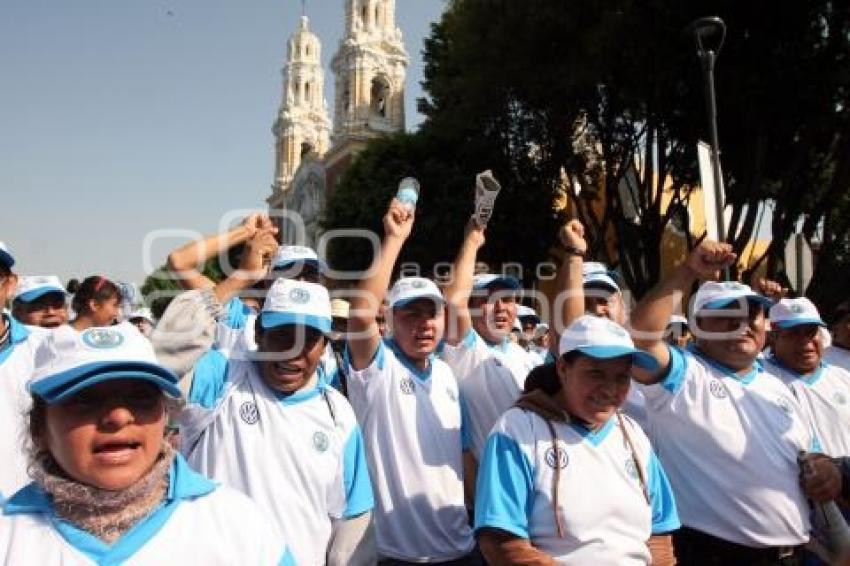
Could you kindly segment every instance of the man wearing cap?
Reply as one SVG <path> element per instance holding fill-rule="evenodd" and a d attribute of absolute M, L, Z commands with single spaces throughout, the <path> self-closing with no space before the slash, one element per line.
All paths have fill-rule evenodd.
<path fill-rule="evenodd" d="M 317 284 L 278 278 L 270 287 L 255 326 L 258 349 L 246 358 L 228 358 L 216 349 L 196 366 L 186 407 L 180 417 L 182 449 L 191 465 L 212 478 L 245 492 L 272 515 L 298 564 L 347 564 L 369 559 L 366 536 L 373 499 L 360 427 L 347 400 L 319 377 L 318 366 L 332 326 L 328 290 Z"/>
<path fill-rule="evenodd" d="M 134 325 L 142 335 L 149 338 L 155 325 L 155 321 L 152 313 L 149 308 L 143 307 L 131 312 L 127 317 L 127 321 Z"/>
<path fill-rule="evenodd" d="M 0 503 L 28 481 L 23 441 L 24 423 L 23 416 L 29 408 L 30 399 L 26 389 L 26 384 L 34 369 L 33 359 L 36 347 L 48 332 L 38 328 L 25 326 L 4 311 L 0 311 L 0 432 L 0 494 Z M 0 308 L 4 307 L 15 291 L 18 283 L 18 276 L 12 271 L 15 261 L 13 256 L 4 243 L 0 242 Z"/>
<path fill-rule="evenodd" d="M 685 263 L 676 268 L 670 276 L 640 302 L 630 315 L 635 344 L 654 355 L 661 369 L 655 372 L 635 371 L 635 378 L 651 386 L 645 388 L 650 437 L 673 486 L 683 528 L 673 535 L 679 564 L 800 564 L 801 547 L 809 540 L 809 497 L 816 501 L 831 500 L 840 491 L 840 475 L 825 456 L 811 459 L 817 474 L 806 479 L 806 494 L 800 484 L 799 452 L 816 449 L 817 443 L 791 391 L 757 359 L 765 341 L 765 308 L 769 301 L 739 282 L 703 282 L 692 303 L 695 343 L 685 351 L 664 342 L 663 334 L 672 313 L 679 309 L 682 297 L 699 278 L 709 279 L 735 260 L 730 245 L 704 241 L 691 252 Z"/>
<path fill-rule="evenodd" d="M 55 328 L 68 322 L 67 294 L 58 277 L 54 275 L 47 276 L 29 276 L 21 277 L 14 295 L 12 313 L 14 317 L 25 324 L 45 328 Z"/>
<path fill-rule="evenodd" d="M 826 326 L 814 304 L 806 297 L 782 299 L 770 308 L 770 322 L 774 338 L 772 353 L 766 361 L 771 371 L 786 383 L 793 391 L 816 433 L 823 453 L 833 457 L 850 456 L 850 373 L 825 361 L 823 357 L 824 346 L 822 329 Z"/>
<path fill-rule="evenodd" d="M 467 446 L 457 383 L 451 369 L 434 355 L 444 331 L 444 299 L 433 281 L 418 277 L 400 278 L 389 292 L 388 310 L 390 338 L 382 342 L 375 320 L 390 279 L 397 258 L 413 227 L 413 211 L 394 198 L 383 220 L 385 236 L 366 278 L 350 301 L 348 356 L 349 363 L 348 384 L 349 397 L 363 427 L 376 494 L 375 523 L 379 565 L 396 565 L 426 562 L 473 566 L 480 563 L 480 557 L 473 553 L 474 543 L 465 507 L 464 478 L 471 498 L 474 481 L 465 451 Z"/>
<path fill-rule="evenodd" d="M 473 275 L 477 252 L 485 244 L 484 230 L 471 218 L 466 226 L 465 235 L 452 270 L 452 279 L 443 291 L 450 316 L 441 357 L 452 369 L 458 381 L 461 396 L 468 411 L 472 454 L 479 457 L 491 428 L 501 414 L 512 406 L 521 393 L 526 376 L 537 363 L 531 354 L 510 340 L 508 336 L 517 320 L 517 306 L 516 295 L 520 288 L 519 281 L 512 277 L 495 274 Z"/>
<path fill-rule="evenodd" d="M 825 349 L 824 358 L 827 362 L 840 367 L 847 371 L 850 371 L 850 301 L 846 301 L 839 305 L 833 315 L 831 327 L 832 333 L 832 344 Z"/>

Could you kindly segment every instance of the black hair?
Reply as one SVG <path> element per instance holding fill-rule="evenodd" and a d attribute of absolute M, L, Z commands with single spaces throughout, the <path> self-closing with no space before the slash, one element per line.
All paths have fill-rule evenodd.
<path fill-rule="evenodd" d="M 89 276 L 79 286 L 72 300 L 72 307 L 79 316 L 90 313 L 89 301 L 94 300 L 100 304 L 113 298 L 121 299 L 121 289 L 117 284 L 102 276 Z"/>
<path fill-rule="evenodd" d="M 554 395 L 560 390 L 561 386 L 560 380 L 558 375 L 556 362 L 550 362 L 535 367 L 529 373 L 526 378 L 524 386 L 524 393 L 529 393 L 536 390 L 540 390 L 549 395 Z M 575 350 L 560 356 L 567 365 L 572 365 L 578 357 L 582 355 L 579 351 Z"/>
<path fill-rule="evenodd" d="M 80 281 L 75 278 L 71 278 L 67 283 L 66 287 L 66 291 L 72 295 L 77 293 L 80 287 Z"/>
<path fill-rule="evenodd" d="M 837 306 L 832 315 L 827 322 L 831 325 L 834 325 L 840 322 L 850 314 L 850 300 L 846 300 Z"/>

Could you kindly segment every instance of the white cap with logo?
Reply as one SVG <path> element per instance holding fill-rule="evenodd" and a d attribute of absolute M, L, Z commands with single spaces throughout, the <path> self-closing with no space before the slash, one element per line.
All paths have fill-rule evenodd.
<path fill-rule="evenodd" d="M 41 398 L 49 404 L 57 403 L 84 389 L 105 381 L 121 379 L 138 379 L 152 383 L 173 397 L 180 397 L 181 393 L 177 384 L 178 378 L 173 372 L 158 363 L 151 343 L 131 324 L 123 323 L 107 327 L 93 327 L 79 333 L 69 326 L 62 326 L 52 331 L 37 348 L 34 356 L 35 370 L 28 384 L 30 393 Z"/>
<path fill-rule="evenodd" d="M 277 252 L 272 262 L 273 268 L 277 270 L 284 269 L 299 263 L 314 265 L 318 270 L 325 270 L 325 264 L 318 257 L 317 253 L 311 248 L 305 246 L 291 245 L 283 245 L 278 247 Z"/>
<path fill-rule="evenodd" d="M 390 308 L 402 307 L 418 299 L 428 299 L 440 304 L 445 302 L 442 294 L 434 282 L 426 278 L 418 277 L 405 277 L 398 280 L 391 288 L 388 295 L 388 304 Z"/>
<path fill-rule="evenodd" d="M 262 327 L 268 329 L 285 325 L 302 325 L 311 327 L 325 334 L 329 333 L 331 329 L 331 309 L 328 291 L 323 285 L 301 281 L 279 278 L 269 288 L 262 310 L 259 316 Z"/>
<path fill-rule="evenodd" d="M 620 287 L 616 282 L 611 272 L 604 264 L 597 262 L 584 262 L 582 268 L 583 286 L 596 285 L 600 285 L 608 288 L 614 291 L 620 291 Z"/>
<path fill-rule="evenodd" d="M 771 307 L 769 314 L 770 322 L 772 328 L 786 329 L 802 325 L 814 325 L 826 327 L 825 323 L 822 319 L 816 306 L 807 298 L 802 297 L 797 298 L 783 298 Z"/>
<path fill-rule="evenodd" d="M 573 321 L 562 334 L 559 344 L 559 354 L 563 355 L 573 351 L 577 351 L 585 355 L 599 359 L 610 359 L 630 355 L 635 366 L 652 371 L 658 369 L 658 364 L 654 357 L 648 353 L 636 348 L 626 329 L 607 318 L 588 315 L 584 315 Z"/>
<path fill-rule="evenodd" d="M 478 274 L 473 277 L 473 290 L 479 290 L 488 288 L 494 285 L 497 285 L 516 290 L 520 288 L 521 286 L 520 282 L 514 277 L 506 275 L 488 273 L 484 274 Z"/>
<path fill-rule="evenodd" d="M 736 306 L 741 301 L 754 302 L 769 308 L 773 303 L 770 299 L 755 292 L 748 285 L 734 281 L 709 281 L 702 284 L 695 295 L 693 302 L 693 313 L 699 313 L 704 310 L 718 310 Z"/>
<path fill-rule="evenodd" d="M 37 299 L 48 293 L 61 293 L 64 297 L 67 293 L 60 280 L 56 275 L 48 275 L 44 276 L 27 276 L 21 277 L 12 300 L 28 303 Z"/>

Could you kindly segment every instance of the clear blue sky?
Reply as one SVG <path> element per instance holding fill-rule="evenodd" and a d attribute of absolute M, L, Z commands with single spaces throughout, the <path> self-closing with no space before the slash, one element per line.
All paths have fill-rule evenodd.
<path fill-rule="evenodd" d="M 11 0 L 4 2 L 0 19 L 0 192 L 0 238 L 15 251 L 18 273 L 83 277 L 95 273 L 139 283 L 144 279 L 143 240 L 154 229 L 187 229 L 205 233 L 216 231 L 222 215 L 234 209 L 264 209 L 273 173 L 273 137 L 270 130 L 281 99 L 281 73 L 287 38 L 296 28 L 301 11 L 300 0 Z M 414 129 L 421 119 L 414 107 L 420 93 L 422 40 L 444 9 L 443 0 L 397 0 L 397 22 L 411 58 L 407 82 L 408 129 Z M 331 106 L 333 81 L 327 68 L 342 33 L 344 0 L 310 0 L 307 9 L 312 30 L 322 39 L 327 101 Z M 176 237 L 156 239 L 148 262 L 162 263 L 169 249 L 186 240 Z"/>

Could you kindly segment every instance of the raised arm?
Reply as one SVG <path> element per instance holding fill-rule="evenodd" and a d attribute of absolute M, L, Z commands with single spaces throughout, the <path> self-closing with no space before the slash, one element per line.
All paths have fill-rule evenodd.
<path fill-rule="evenodd" d="M 200 272 L 206 261 L 233 247 L 250 239 L 261 229 L 272 227 L 271 220 L 265 215 L 257 213 L 251 215 L 244 219 L 242 223 L 227 232 L 213 235 L 201 240 L 191 242 L 171 252 L 166 260 L 173 279 L 186 289 L 191 290 L 200 290 L 213 288 L 215 283 Z"/>
<path fill-rule="evenodd" d="M 460 343 L 469 331 L 472 326 L 468 303 L 472 289 L 475 264 L 478 251 L 485 243 L 484 229 L 477 224 L 471 217 L 465 227 L 464 238 L 454 263 L 449 283 L 444 287 L 443 292 L 449 310 L 450 320 L 446 327 L 445 336 L 446 342 L 451 345 L 456 345 Z"/>
<path fill-rule="evenodd" d="M 222 305 L 226 304 L 230 299 L 246 288 L 261 280 L 267 273 L 273 257 L 278 248 L 278 243 L 275 237 L 278 229 L 268 226 L 259 230 L 248 240 L 238 268 L 222 281 L 214 287 L 213 292 Z"/>
<path fill-rule="evenodd" d="M 385 234 L 379 252 L 373 259 L 372 265 L 357 290 L 351 298 L 348 327 L 349 337 L 347 341 L 351 365 L 356 370 L 365 369 L 371 362 L 380 344 L 380 337 L 375 320 L 390 282 L 393 268 L 404 243 L 411 233 L 415 214 L 394 198 L 383 220 Z"/>
<path fill-rule="evenodd" d="M 720 270 L 734 262 L 735 256 L 730 245 L 711 241 L 703 241 L 700 245 L 693 249 L 684 263 L 676 267 L 668 277 L 641 300 L 631 313 L 631 333 L 636 346 L 651 353 L 659 363 L 661 369 L 653 374 L 634 368 L 634 378 L 645 383 L 655 383 L 665 374 L 670 362 L 669 350 L 663 339 L 664 332 L 671 316 L 681 304 L 683 297 L 697 280 L 716 278 Z"/>
<path fill-rule="evenodd" d="M 584 314 L 584 296 L 582 272 L 584 255 L 587 251 L 587 245 L 584 235 L 584 228 L 579 220 L 571 220 L 560 228 L 558 235 L 559 244 L 564 253 L 557 273 L 555 285 L 555 295 L 551 303 L 549 334 L 550 350 L 557 359 L 560 336 L 572 321 Z"/>

